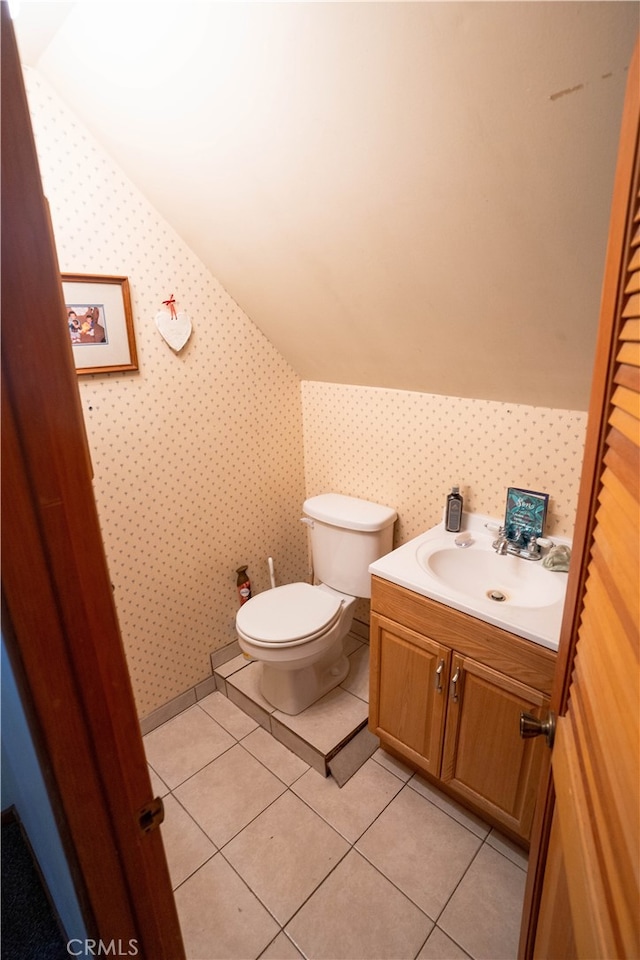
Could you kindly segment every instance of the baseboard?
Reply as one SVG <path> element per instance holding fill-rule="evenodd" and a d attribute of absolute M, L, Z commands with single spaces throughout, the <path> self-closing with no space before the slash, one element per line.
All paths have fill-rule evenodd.
<path fill-rule="evenodd" d="M 216 680 L 213 674 L 215 668 L 241 654 L 237 640 L 210 654 L 211 666 L 211 675 L 164 704 L 140 720 L 140 726 L 143 737 L 159 726 L 176 716 L 183 711 L 216 690 Z"/>
<path fill-rule="evenodd" d="M 214 671 L 227 662 L 242 654 L 238 641 L 235 640 L 210 654 L 211 668 L 211 676 L 188 689 L 150 713 L 140 721 L 141 732 L 143 737 L 159 726 L 176 716 L 184 710 L 193 705 L 217 689 Z M 369 624 L 354 619 L 350 632 L 363 642 L 369 643 Z"/>

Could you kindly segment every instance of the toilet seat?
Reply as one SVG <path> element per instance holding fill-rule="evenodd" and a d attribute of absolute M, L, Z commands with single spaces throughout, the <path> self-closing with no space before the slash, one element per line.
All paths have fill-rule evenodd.
<path fill-rule="evenodd" d="M 259 644 L 270 645 L 288 644 L 295 645 L 307 642 L 328 631 L 338 620 L 344 602 L 339 596 L 303 582 L 280 586 L 258 594 L 240 608 L 236 616 L 236 625 L 238 632 L 249 640 Z"/>

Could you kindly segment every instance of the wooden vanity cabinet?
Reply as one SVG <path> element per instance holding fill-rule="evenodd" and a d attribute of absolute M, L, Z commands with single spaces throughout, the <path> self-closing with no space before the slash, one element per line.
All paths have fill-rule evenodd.
<path fill-rule="evenodd" d="M 518 732 L 521 711 L 541 717 L 546 716 L 555 662 L 554 652 L 395 585 L 373 577 L 370 646 L 370 729 L 393 751 L 466 806 L 526 845 L 529 838 L 541 763 L 546 745 L 542 739 L 522 740 Z"/>
<path fill-rule="evenodd" d="M 529 838 L 543 753 L 546 748 L 542 740 L 521 740 L 519 733 L 520 712 L 527 712 L 539 717 L 547 712 L 549 700 L 539 692 L 475 661 L 455 654 L 452 660 L 452 677 L 458 674 L 457 693 L 450 692 L 447 707 L 447 721 L 440 780 L 457 794 L 459 799 L 523 839 Z"/>
<path fill-rule="evenodd" d="M 371 639 L 370 684 L 375 691 L 375 733 L 426 771 L 438 776 L 442 759 L 444 726 L 446 711 L 446 694 L 451 656 L 450 650 L 427 637 L 384 618 L 376 615 L 371 627 L 376 633 L 374 657 L 374 641 Z"/>

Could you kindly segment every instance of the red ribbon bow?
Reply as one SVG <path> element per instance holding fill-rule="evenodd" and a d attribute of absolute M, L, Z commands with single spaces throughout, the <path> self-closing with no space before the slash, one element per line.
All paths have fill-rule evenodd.
<path fill-rule="evenodd" d="M 171 294 L 169 299 L 163 301 L 163 304 L 167 306 L 170 310 L 171 316 L 177 318 L 176 310 L 174 306 L 176 302 L 173 294 Z"/>

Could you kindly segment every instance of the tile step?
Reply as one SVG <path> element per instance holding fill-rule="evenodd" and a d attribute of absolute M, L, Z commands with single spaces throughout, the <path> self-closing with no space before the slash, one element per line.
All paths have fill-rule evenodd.
<path fill-rule="evenodd" d="M 291 717 L 276 709 L 264 699 L 259 688 L 261 663 L 247 659 L 241 654 L 214 667 L 214 677 L 219 691 L 301 759 L 325 777 L 333 776 L 341 787 L 379 746 L 379 740 L 367 731 L 368 715 L 368 704 L 342 687 L 335 688 L 297 717 Z"/>

